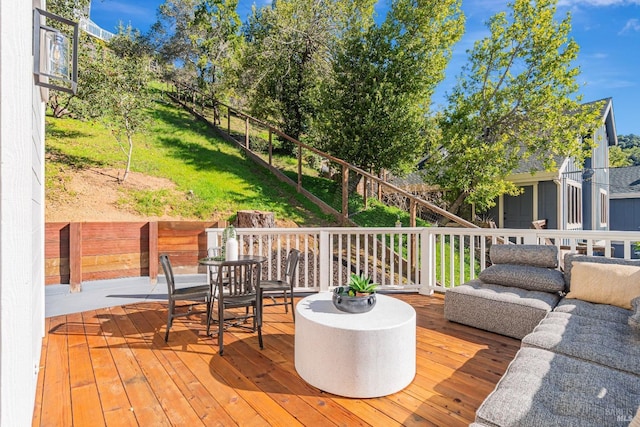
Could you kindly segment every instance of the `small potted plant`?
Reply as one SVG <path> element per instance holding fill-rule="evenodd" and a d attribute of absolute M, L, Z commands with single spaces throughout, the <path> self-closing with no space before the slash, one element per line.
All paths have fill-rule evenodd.
<path fill-rule="evenodd" d="M 369 278 L 361 274 L 351 274 L 348 286 L 341 286 L 334 289 L 332 300 L 335 307 L 342 311 L 350 313 L 362 313 L 370 311 L 376 305 L 376 297 L 375 292 L 378 285 Z"/>
<path fill-rule="evenodd" d="M 359 275 L 351 274 L 348 289 L 348 294 L 351 296 L 367 296 L 372 293 L 374 293 L 378 285 L 372 282 L 371 278 L 365 277 L 361 272 Z"/>

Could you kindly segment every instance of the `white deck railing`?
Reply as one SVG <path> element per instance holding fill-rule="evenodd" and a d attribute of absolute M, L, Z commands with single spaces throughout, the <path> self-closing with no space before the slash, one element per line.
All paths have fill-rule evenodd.
<path fill-rule="evenodd" d="M 507 242 L 515 244 L 551 244 L 559 247 L 561 259 L 565 252 L 577 252 L 629 259 L 638 256 L 634 247 L 634 242 L 640 242 L 640 232 L 617 232 L 542 230 L 442 228 L 433 227 L 417 228 L 289 228 L 237 229 L 241 253 L 266 256 L 265 272 L 268 277 L 279 277 L 283 274 L 284 262 L 291 247 L 299 250 L 303 253 L 297 272 L 297 292 L 329 290 L 336 286 L 346 285 L 351 272 L 362 272 L 381 285 L 381 290 L 395 290 L 418 291 L 426 294 L 455 286 L 475 277 L 489 264 L 488 251 L 492 244 Z M 208 247 L 221 247 L 222 229 L 207 229 Z"/>

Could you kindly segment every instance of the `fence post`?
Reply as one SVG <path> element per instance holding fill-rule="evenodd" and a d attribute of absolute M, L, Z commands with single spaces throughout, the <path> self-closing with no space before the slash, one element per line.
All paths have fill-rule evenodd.
<path fill-rule="evenodd" d="M 319 281 L 320 291 L 328 291 L 330 284 L 330 265 L 332 258 L 330 251 L 329 236 L 329 232 L 327 231 L 321 230 L 319 236 L 320 240 L 319 251 Z"/>
<path fill-rule="evenodd" d="M 149 278 L 151 284 L 157 284 L 158 268 L 159 259 L 158 242 L 158 223 L 155 221 L 149 223 Z"/>
<path fill-rule="evenodd" d="M 273 128 L 269 127 L 269 146 L 268 150 L 269 162 L 270 167 L 272 164 L 272 154 L 273 150 L 272 139 L 272 129 Z"/>
<path fill-rule="evenodd" d="M 365 175 L 364 180 L 364 186 L 363 197 L 364 209 L 367 209 L 368 207 L 368 189 L 369 181 L 367 177 Z"/>
<path fill-rule="evenodd" d="M 69 233 L 69 257 L 70 279 L 70 292 L 74 293 L 82 291 L 82 223 L 77 222 L 73 222 L 68 225 L 70 226 Z"/>
<path fill-rule="evenodd" d="M 349 174 L 349 170 L 347 166 L 343 164 L 342 173 L 342 215 L 343 223 L 346 224 L 348 217 L 348 190 Z"/>
<path fill-rule="evenodd" d="M 245 117 L 245 147 L 246 149 L 250 149 L 249 144 L 249 116 Z"/>
<path fill-rule="evenodd" d="M 297 168 L 297 191 L 300 192 L 302 188 L 302 147 L 299 143 L 298 145 Z"/>
<path fill-rule="evenodd" d="M 231 129 L 230 131 L 231 125 L 231 109 L 228 105 L 227 107 L 227 113 L 228 111 L 227 118 L 227 131 L 228 135 L 231 135 Z"/>

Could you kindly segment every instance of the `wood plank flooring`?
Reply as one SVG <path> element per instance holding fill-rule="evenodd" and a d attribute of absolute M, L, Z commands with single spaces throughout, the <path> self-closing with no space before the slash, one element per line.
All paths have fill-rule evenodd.
<path fill-rule="evenodd" d="M 158 302 L 120 306 L 47 319 L 33 420 L 33 426 L 267 426 L 361 426 L 463 426 L 473 422 L 477 408 L 492 390 L 519 348 L 519 341 L 446 321 L 443 316 L 443 295 L 394 294 L 399 298 L 411 304 L 417 311 L 417 373 L 413 382 L 404 390 L 389 396 L 371 399 L 350 399 L 323 392 L 309 385 L 299 377 L 294 368 L 294 323 L 282 307 L 265 307 L 264 350 L 259 350 L 257 334 L 235 328 L 225 333 L 225 354 L 219 357 L 217 337 L 206 337 L 203 313 L 175 319 L 167 345 L 163 340 L 166 323 L 166 303 Z M 323 369 L 329 369 L 334 361 L 328 360 Z"/>

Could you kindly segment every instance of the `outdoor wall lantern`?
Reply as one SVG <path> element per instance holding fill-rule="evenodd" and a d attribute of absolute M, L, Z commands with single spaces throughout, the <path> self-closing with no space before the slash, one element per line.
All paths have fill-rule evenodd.
<path fill-rule="evenodd" d="M 33 50 L 35 83 L 40 86 L 75 94 L 77 90 L 78 62 L 78 36 L 79 28 L 77 23 L 35 7 L 34 11 L 33 42 Z M 44 23 L 44 18 L 55 21 L 73 30 L 73 36 L 71 41 L 63 32 Z"/>

